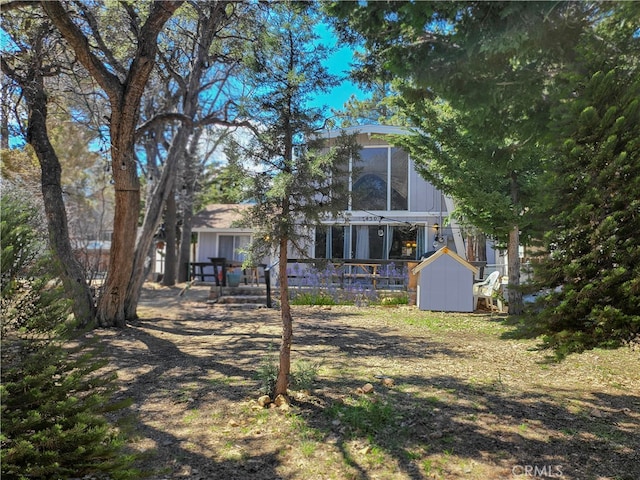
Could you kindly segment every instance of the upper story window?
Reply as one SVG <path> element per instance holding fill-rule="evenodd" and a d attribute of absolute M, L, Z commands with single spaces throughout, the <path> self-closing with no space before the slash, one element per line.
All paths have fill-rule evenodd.
<path fill-rule="evenodd" d="M 360 152 L 360 160 L 352 164 L 352 199 L 351 210 L 408 210 L 408 165 L 408 154 L 400 149 L 393 147 L 365 147 Z"/>

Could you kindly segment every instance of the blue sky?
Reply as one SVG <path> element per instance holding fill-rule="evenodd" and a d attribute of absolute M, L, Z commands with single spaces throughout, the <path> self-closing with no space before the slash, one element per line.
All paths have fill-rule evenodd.
<path fill-rule="evenodd" d="M 363 99 L 367 96 L 361 91 L 353 83 L 346 79 L 353 57 L 353 47 L 349 46 L 337 46 L 337 38 L 334 34 L 329 26 L 325 24 L 321 24 L 316 31 L 320 37 L 320 41 L 328 47 L 331 54 L 326 63 L 326 65 L 331 73 L 338 76 L 343 79 L 340 85 L 335 87 L 326 93 L 318 94 L 311 103 L 312 106 L 319 107 L 326 107 L 326 115 L 331 116 L 331 109 L 341 110 L 350 97 L 355 94 L 357 98 Z M 3 50 L 7 50 L 8 46 L 8 39 L 4 31 L 0 28 L 0 41 Z M 22 139 L 10 138 L 11 147 L 22 145 Z"/>
<path fill-rule="evenodd" d="M 321 24 L 317 30 L 321 42 L 327 46 L 332 53 L 329 58 L 326 64 L 332 74 L 337 75 L 343 78 L 347 76 L 353 57 L 353 48 L 350 46 L 336 46 L 337 39 L 331 30 L 327 25 Z M 312 103 L 315 106 L 325 106 L 338 110 L 342 109 L 345 102 L 354 94 L 360 99 L 364 99 L 366 95 L 358 89 L 358 87 L 351 82 L 345 79 L 339 86 L 333 88 L 330 92 L 318 95 Z M 328 115 L 331 110 L 327 110 Z"/>

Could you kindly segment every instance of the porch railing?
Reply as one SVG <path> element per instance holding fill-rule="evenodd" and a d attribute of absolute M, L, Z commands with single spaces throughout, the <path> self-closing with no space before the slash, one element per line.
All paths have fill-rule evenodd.
<path fill-rule="evenodd" d="M 319 287 L 338 286 L 342 288 L 356 285 L 377 290 L 382 289 L 407 290 L 412 275 L 409 270 L 418 263 L 417 261 L 397 260 L 343 259 L 288 259 L 287 277 L 291 287 L 300 288 L 312 286 Z M 266 301 L 267 307 L 271 308 L 273 304 L 272 297 L 272 289 L 273 281 L 271 273 L 280 262 L 277 262 L 265 268 Z M 310 285 L 308 281 L 314 275 L 323 277 L 319 284 Z M 293 270 L 288 265 L 294 265 Z"/>

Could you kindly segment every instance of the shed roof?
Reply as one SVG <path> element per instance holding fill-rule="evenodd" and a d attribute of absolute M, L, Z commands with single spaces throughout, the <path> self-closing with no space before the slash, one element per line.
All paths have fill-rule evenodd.
<path fill-rule="evenodd" d="M 474 275 L 478 275 L 478 269 L 463 258 L 445 246 L 436 251 L 436 252 L 424 260 L 419 264 L 413 268 L 412 273 L 416 274 L 429 265 L 435 262 L 439 258 L 444 255 L 448 255 L 459 263 L 463 266 L 470 270 Z"/>
<path fill-rule="evenodd" d="M 250 205 L 240 204 L 211 204 L 194 216 L 192 229 L 195 231 L 199 230 L 222 229 L 230 229 L 237 228 L 233 224 L 241 218 L 243 211 L 247 209 Z M 238 228 L 240 230 L 247 230 L 243 228 Z"/>

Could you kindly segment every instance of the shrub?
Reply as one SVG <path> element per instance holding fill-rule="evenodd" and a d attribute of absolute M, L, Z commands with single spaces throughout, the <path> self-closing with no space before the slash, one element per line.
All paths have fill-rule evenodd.
<path fill-rule="evenodd" d="M 0 390 L 2 431 L 0 441 L 2 450 L 1 473 L 8 478 L 64 478 L 107 472 L 110 478 L 134 478 L 137 474 L 130 469 L 131 456 L 121 455 L 124 439 L 115 427 L 108 423 L 104 414 L 124 406 L 107 400 L 113 389 L 114 375 L 98 372 L 105 363 L 97 358 L 95 345 L 80 341 L 70 311 L 59 284 L 51 274 L 52 260 L 46 257 L 37 224 L 37 210 L 24 199 L 3 189 L 1 232 L 2 236 L 1 327 L 3 342 L 1 354 L 2 365 Z"/>
<path fill-rule="evenodd" d="M 297 292 L 292 296 L 291 303 L 293 305 L 336 305 L 337 301 L 327 292 Z"/>
<path fill-rule="evenodd" d="M 270 343 L 269 348 L 269 352 L 262 360 L 256 371 L 257 378 L 260 383 L 260 389 L 261 393 L 271 396 L 275 389 L 278 372 L 278 365 L 276 357 L 273 353 L 273 347 Z"/>
<path fill-rule="evenodd" d="M 295 362 L 293 370 L 291 374 L 291 387 L 293 390 L 310 391 L 314 383 L 318 373 L 319 365 L 316 363 L 310 362 L 306 360 L 300 360 Z"/>
<path fill-rule="evenodd" d="M 291 304 L 296 305 L 350 305 L 361 306 L 380 304 L 379 291 L 373 285 L 371 279 L 359 279 L 353 282 L 337 283 L 341 275 L 334 265 L 328 263 L 319 268 L 310 266 L 302 269 L 298 263 L 288 269 L 288 275 L 293 276 L 290 292 Z M 382 277 L 402 278 L 407 276 L 406 267 L 397 267 L 394 263 L 381 265 L 379 272 Z M 394 294 L 390 304 L 408 304 L 408 296 Z M 389 288 L 398 288 L 397 284 L 389 282 Z M 383 279 L 378 282 L 388 282 Z"/>
<path fill-rule="evenodd" d="M 277 357 L 273 351 L 272 345 L 270 345 L 268 354 L 264 356 L 257 370 L 256 375 L 257 379 L 260 383 L 260 392 L 267 395 L 272 396 L 275 389 L 279 366 L 278 365 Z M 305 390 L 310 391 L 316 378 L 318 373 L 319 365 L 305 360 L 299 360 L 294 363 L 290 376 L 290 386 L 292 390 Z"/>

